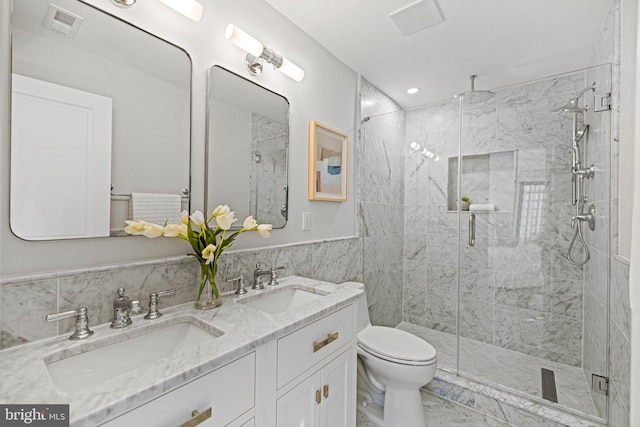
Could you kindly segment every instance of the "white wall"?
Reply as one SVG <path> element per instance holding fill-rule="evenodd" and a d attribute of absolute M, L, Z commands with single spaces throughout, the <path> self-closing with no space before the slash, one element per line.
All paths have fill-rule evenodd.
<path fill-rule="evenodd" d="M 291 104 L 289 191 L 290 211 L 289 222 L 283 230 L 274 230 L 271 240 L 263 240 L 259 236 L 244 234 L 233 248 L 255 247 L 356 235 L 356 209 L 354 173 L 349 173 L 348 199 L 347 203 L 313 202 L 307 201 L 307 154 L 309 121 L 316 120 L 349 134 L 349 169 L 355 173 L 354 131 L 357 78 L 355 73 L 322 48 L 294 25 L 261 0 L 242 0 L 231 2 L 220 0 L 202 0 L 205 10 L 202 21 L 194 23 L 155 1 L 138 2 L 132 9 L 122 9 L 105 0 L 85 0 L 91 4 L 157 35 L 185 49 L 193 60 L 192 101 L 192 134 L 191 177 L 192 210 L 204 208 L 204 156 L 207 68 L 217 64 L 251 79 L 241 65 L 242 51 L 223 38 L 224 29 L 231 21 L 304 69 L 306 73 L 303 81 L 298 83 L 267 66 L 258 83 L 288 98 Z M 9 48 L 9 1 L 2 1 L 0 7 L 0 82 L 0 119 L 4 125 L 0 127 L 0 195 L 2 199 L 0 214 L 0 276 L 109 264 L 183 254 L 190 251 L 184 242 L 176 239 L 110 238 L 57 242 L 25 242 L 12 235 L 9 229 L 8 213 L 9 93 L 10 53 Z M 300 231 L 302 211 L 311 211 L 312 229 L 306 232 Z"/>

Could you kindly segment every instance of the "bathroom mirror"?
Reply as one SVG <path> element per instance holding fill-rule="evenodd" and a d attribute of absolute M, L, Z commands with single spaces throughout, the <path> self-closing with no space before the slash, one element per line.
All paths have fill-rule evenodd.
<path fill-rule="evenodd" d="M 128 215 L 131 193 L 162 195 L 173 199 L 172 209 L 189 209 L 191 81 L 191 60 L 183 50 L 141 29 L 77 0 L 21 0 L 13 2 L 12 30 L 11 175 L 10 219 L 12 231 L 19 237 L 29 240 L 70 239 L 120 235 Z"/>
<path fill-rule="evenodd" d="M 209 70 L 208 89 L 207 153 L 206 178 L 206 204 L 208 213 L 221 204 L 229 205 L 241 222 L 250 214 L 260 223 L 270 223 L 275 228 L 283 228 L 287 220 L 287 166 L 289 135 L 289 103 L 286 98 L 218 66 L 214 66 Z"/>

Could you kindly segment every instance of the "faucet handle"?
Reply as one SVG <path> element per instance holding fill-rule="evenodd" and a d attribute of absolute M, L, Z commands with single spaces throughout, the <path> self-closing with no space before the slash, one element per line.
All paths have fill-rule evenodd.
<path fill-rule="evenodd" d="M 233 282 L 237 281 L 238 283 L 238 287 L 234 294 L 236 294 L 240 295 L 245 294 L 248 292 L 245 287 L 245 279 L 243 273 L 238 276 L 233 278 L 226 278 L 225 280 L 228 282 Z"/>
<path fill-rule="evenodd" d="M 156 319 L 162 316 L 162 312 L 159 312 L 159 308 L 158 298 L 162 296 L 176 295 L 176 288 L 172 289 L 166 290 L 158 292 L 154 292 L 150 293 L 149 300 L 149 308 L 148 312 L 144 317 L 144 319 L 149 320 Z M 132 311 L 134 307 L 132 304 Z M 135 301 L 131 303 L 133 304 L 136 302 Z M 141 309 L 143 307 L 140 305 Z"/>
<path fill-rule="evenodd" d="M 88 323 L 87 308 L 85 307 L 78 308 L 80 309 L 46 315 L 45 319 L 47 322 L 51 322 L 73 317 L 76 317 L 75 328 L 75 332 L 68 338 L 71 340 L 79 340 L 87 338 L 95 332 L 89 329 Z"/>
<path fill-rule="evenodd" d="M 269 285 L 272 286 L 278 285 L 277 276 L 278 278 L 277 273 L 280 271 L 286 270 L 284 266 L 281 266 L 277 267 L 272 267 L 270 271 L 270 280 Z"/>

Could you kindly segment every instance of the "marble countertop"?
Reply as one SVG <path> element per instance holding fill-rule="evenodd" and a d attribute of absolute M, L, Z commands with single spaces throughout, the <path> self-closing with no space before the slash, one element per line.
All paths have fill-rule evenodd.
<path fill-rule="evenodd" d="M 143 320 L 144 314 L 132 316 L 133 324 L 124 330 L 109 329 L 109 324 L 89 325 L 95 333 L 84 341 L 70 341 L 67 334 L 0 351 L 0 401 L 4 404 L 70 404 L 70 424 L 75 427 L 94 426 L 140 405 L 244 355 L 261 345 L 284 335 L 358 299 L 364 292 L 359 289 L 296 276 L 290 276 L 279 280 L 278 286 L 260 291 L 249 290 L 245 295 L 225 295 L 223 304 L 218 310 L 196 311 L 190 303 L 161 309 L 163 316 L 155 320 Z M 141 329 L 155 330 L 189 317 L 223 333 L 217 338 L 193 348 L 187 349 L 134 370 L 71 393 L 64 392 L 52 383 L 45 362 L 117 342 L 140 333 Z M 237 298 L 250 298 L 259 293 L 275 292 L 295 285 L 315 290 L 328 295 L 280 314 L 270 315 L 237 302 Z"/>

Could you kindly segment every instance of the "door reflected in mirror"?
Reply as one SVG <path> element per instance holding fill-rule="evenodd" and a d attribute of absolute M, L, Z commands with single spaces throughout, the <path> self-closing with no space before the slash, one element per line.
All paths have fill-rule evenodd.
<path fill-rule="evenodd" d="M 287 168 L 289 133 L 289 103 L 286 98 L 218 66 L 214 66 L 209 71 L 206 185 L 206 208 L 208 213 L 221 204 L 229 205 L 235 212 L 240 221 L 251 215 L 260 223 L 270 223 L 275 228 L 283 228 L 287 220 Z"/>
<path fill-rule="evenodd" d="M 10 223 L 13 233 L 26 240 L 44 240 L 98 237 L 123 234 L 124 221 L 128 218 L 131 193 L 160 194 L 177 201 L 178 209 L 189 209 L 191 80 L 191 60 L 183 50 L 119 19 L 77 0 L 14 0 L 12 14 L 12 98 Z"/>

